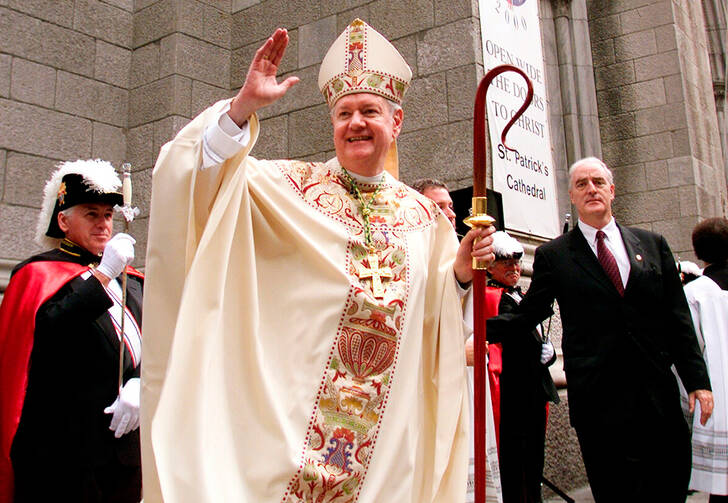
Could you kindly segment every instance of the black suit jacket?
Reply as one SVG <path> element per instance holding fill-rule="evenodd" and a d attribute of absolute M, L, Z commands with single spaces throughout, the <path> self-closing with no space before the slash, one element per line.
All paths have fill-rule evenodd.
<path fill-rule="evenodd" d="M 109 427 L 112 416 L 103 412 L 116 398 L 118 390 L 119 341 L 107 311 L 112 303 L 100 282 L 94 276 L 73 278 L 40 307 L 36 315 L 36 325 L 28 375 L 28 384 L 21 418 L 11 452 L 13 462 L 33 460 L 41 473 L 54 467 L 54 473 L 62 473 L 70 479 L 76 480 L 92 467 L 106 465 L 115 459 L 125 465 L 140 466 L 139 434 L 137 429 L 117 440 Z M 130 275 L 127 285 L 127 306 L 141 327 L 142 279 Z M 58 250 L 53 250 L 34 257 L 20 264 L 14 272 L 31 261 L 70 261 L 86 265 L 95 258 L 86 252 L 77 257 Z M 127 349 L 125 353 L 124 381 L 140 375 L 140 366 L 134 368 Z"/>
<path fill-rule="evenodd" d="M 488 320 L 487 331 L 495 334 L 532 327 L 550 315 L 553 299 L 558 300 L 563 326 L 562 346 L 567 380 L 571 423 L 575 427 L 647 427 L 662 416 L 681 414 L 678 389 L 670 367 L 674 363 L 687 390 L 710 389 L 706 367 L 700 353 L 690 315 L 671 251 L 662 236 L 640 229 L 619 226 L 630 261 L 631 269 L 623 297 L 617 292 L 578 228 L 536 249 L 532 283 L 522 302 L 514 312 Z"/>

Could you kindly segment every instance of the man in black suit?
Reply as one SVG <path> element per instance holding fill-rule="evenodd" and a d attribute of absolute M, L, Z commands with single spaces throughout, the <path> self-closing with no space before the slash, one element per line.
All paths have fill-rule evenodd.
<path fill-rule="evenodd" d="M 611 207 L 615 192 L 612 173 L 600 159 L 588 158 L 576 162 L 570 169 L 570 197 L 579 214 L 579 224 L 570 232 L 538 248 L 535 254 L 532 284 L 516 311 L 487 320 L 488 339 L 511 331 L 531 328 L 550 315 L 553 299 L 558 300 L 563 326 L 562 345 L 567 382 L 571 424 L 576 430 L 593 495 L 597 502 L 636 501 L 685 501 L 691 468 L 691 449 L 688 429 L 681 411 L 678 388 L 670 367 L 674 364 L 690 396 L 690 408 L 699 400 L 702 423 L 706 422 L 712 412 L 713 402 L 706 368 L 700 352 L 672 253 L 663 237 L 645 230 L 618 226 L 613 219 Z"/>
<path fill-rule="evenodd" d="M 122 205 L 121 183 L 112 166 L 103 160 L 63 162 L 46 185 L 45 198 L 38 224 L 37 242 L 55 247 L 20 263 L 14 270 L 0 309 L 0 444 L 0 501 L 30 502 L 47 501 L 108 502 L 137 503 L 141 497 L 139 432 L 139 384 L 141 349 L 141 317 L 143 281 L 139 273 L 129 268 L 126 309 L 122 309 L 120 275 L 134 256 L 134 239 L 125 233 L 112 236 L 114 204 Z M 124 357 L 123 388 L 118 384 L 121 318 L 124 317 Z"/>

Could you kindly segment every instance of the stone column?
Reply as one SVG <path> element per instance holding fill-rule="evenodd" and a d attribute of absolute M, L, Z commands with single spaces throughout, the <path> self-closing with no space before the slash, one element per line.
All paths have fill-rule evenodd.
<path fill-rule="evenodd" d="M 231 25 L 230 2 L 207 2 L 195 0 L 159 0 L 138 2 L 133 19 L 133 33 L 129 99 L 127 160 L 133 164 L 137 203 L 142 212 L 133 224 L 134 234 L 138 241 L 138 250 L 145 250 L 149 208 L 148 202 L 151 191 L 151 171 L 161 146 L 168 141 L 197 114 L 216 101 L 233 95 L 230 89 L 231 39 Z"/>
<path fill-rule="evenodd" d="M 706 33 L 709 44 L 709 54 L 717 112 L 723 154 L 723 158 L 726 180 L 728 180 L 728 141 L 726 127 L 726 116 L 725 112 L 726 98 L 727 57 L 726 46 L 727 39 L 726 24 L 726 4 L 724 0 L 703 0 L 702 4 L 705 17 Z"/>
<path fill-rule="evenodd" d="M 684 257 L 691 256 L 690 230 L 699 219 L 725 213 L 726 191 L 704 20 L 701 3 L 688 0 L 591 0 L 588 5 L 604 160 L 614 169 L 617 192 L 615 214 L 620 222 L 653 230 L 666 236 L 674 252 Z"/>
<path fill-rule="evenodd" d="M 554 162 L 557 172 L 557 187 L 559 199 L 559 213 L 562 218 L 566 212 L 572 213 L 568 192 L 568 166 L 579 159 L 588 156 L 602 157 L 601 146 L 589 30 L 585 0 L 542 0 L 540 4 L 543 36 L 552 142 L 554 146 Z"/>

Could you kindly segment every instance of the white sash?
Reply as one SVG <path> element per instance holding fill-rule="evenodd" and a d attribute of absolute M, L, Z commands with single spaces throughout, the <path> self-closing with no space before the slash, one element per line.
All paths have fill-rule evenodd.
<path fill-rule="evenodd" d="M 133 365 L 136 369 L 141 359 L 141 331 L 138 324 L 129 310 L 127 305 L 124 313 L 125 317 L 124 334 L 124 342 L 131 356 Z M 113 302 L 113 305 L 108 310 L 111 319 L 118 338 L 120 339 L 121 329 L 122 297 L 122 290 L 118 280 L 115 279 L 110 281 L 106 289 L 107 293 Z"/>

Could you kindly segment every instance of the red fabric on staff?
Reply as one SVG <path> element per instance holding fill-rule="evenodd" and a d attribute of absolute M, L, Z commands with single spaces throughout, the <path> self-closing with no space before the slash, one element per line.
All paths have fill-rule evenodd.
<path fill-rule="evenodd" d="M 533 99 L 533 87 L 531 81 L 523 70 L 511 65 L 500 65 L 489 70 L 480 82 L 476 91 L 473 126 L 474 130 L 473 142 L 473 198 L 486 196 L 488 145 L 486 130 L 486 96 L 489 85 L 496 76 L 507 71 L 512 71 L 522 76 L 529 90 L 523 104 L 506 125 L 501 134 L 501 143 L 506 146 L 506 133 L 525 111 Z M 485 337 L 486 332 L 484 310 L 486 301 L 485 296 L 485 287 L 486 275 L 484 270 L 473 270 L 474 319 L 475 361 L 474 375 L 475 379 L 474 400 L 476 416 L 484 418 L 485 404 L 483 388 L 484 383 Z M 485 421 L 475 421 L 475 503 L 484 503 L 486 498 L 485 483 Z"/>
<path fill-rule="evenodd" d="M 485 502 L 486 448 L 486 409 L 488 405 L 485 399 L 486 373 L 492 396 L 493 409 L 496 431 L 496 438 L 498 438 L 500 411 L 500 391 L 499 378 L 502 367 L 502 361 L 499 349 L 494 349 L 487 367 L 485 363 L 485 347 L 486 343 L 485 320 L 497 314 L 502 291 L 494 288 L 485 288 L 486 274 L 485 270 L 473 270 L 473 285 L 473 319 L 475 359 L 474 370 L 474 434 L 475 448 L 474 452 L 475 486 L 475 502 Z"/>
<path fill-rule="evenodd" d="M 474 348 L 474 461 L 475 497 L 475 503 L 485 503 L 486 495 L 486 472 L 487 468 L 486 449 L 486 407 L 485 392 L 487 369 L 485 348 L 486 344 L 486 319 L 485 314 L 486 296 L 485 292 L 486 276 L 486 271 L 475 269 L 473 273 L 473 326 Z"/>

